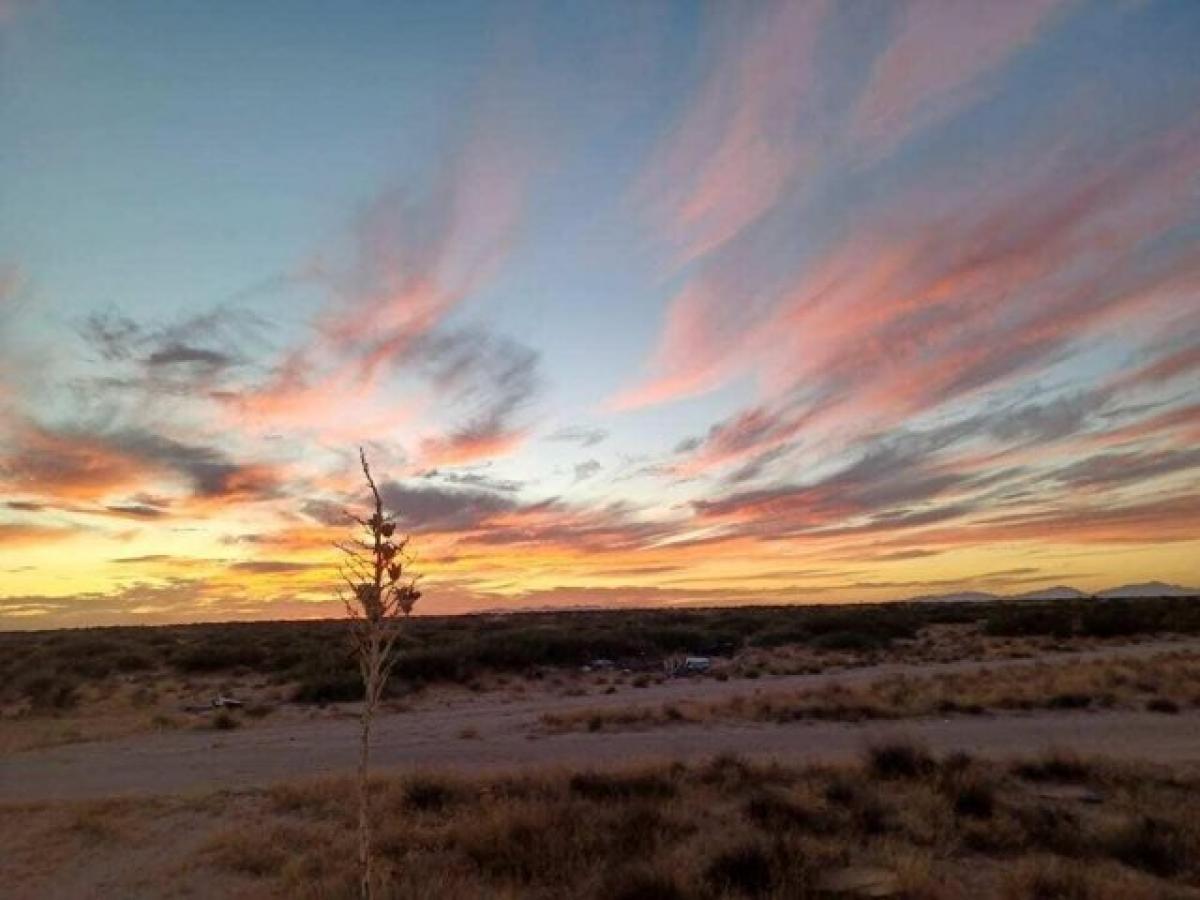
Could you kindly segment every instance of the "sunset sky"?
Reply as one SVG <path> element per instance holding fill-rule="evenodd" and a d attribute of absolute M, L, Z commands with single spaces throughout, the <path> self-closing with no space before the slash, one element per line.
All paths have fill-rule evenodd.
<path fill-rule="evenodd" d="M 1064 583 L 1088 590 L 1148 579 L 1200 584 L 1200 2 L 1114 2 L 474 3 L 0 1 L 0 628 L 330 615 L 342 511 L 363 501 L 355 455 L 363 444 L 413 539 L 427 613 L 548 607 L 875 600 L 970 590 L 1016 593 Z"/>

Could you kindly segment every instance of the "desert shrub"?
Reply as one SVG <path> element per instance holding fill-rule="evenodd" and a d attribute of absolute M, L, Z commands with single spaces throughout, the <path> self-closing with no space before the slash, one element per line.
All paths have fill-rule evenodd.
<path fill-rule="evenodd" d="M 889 645 L 893 639 L 890 635 L 853 631 L 841 630 L 818 635 L 811 639 L 810 644 L 814 649 L 866 652 L 883 648 Z"/>
<path fill-rule="evenodd" d="M 1047 706 L 1052 709 L 1082 709 L 1091 706 L 1093 698 L 1086 694 L 1074 692 L 1067 692 L 1054 695 L 1048 699 Z"/>
<path fill-rule="evenodd" d="M 1073 754 L 1055 751 L 1040 758 L 1019 763 L 1014 766 L 1014 774 L 1031 781 L 1084 782 L 1091 777 L 1092 771 L 1088 763 Z"/>
<path fill-rule="evenodd" d="M 132 705 L 139 708 L 148 706 L 154 703 L 158 698 L 158 694 L 156 690 L 146 686 L 140 686 L 133 691 L 130 698 Z"/>
<path fill-rule="evenodd" d="M 264 655 L 261 649 L 248 643 L 239 643 L 227 644 L 219 642 L 214 642 L 185 648 L 172 658 L 172 663 L 177 670 L 184 673 L 202 673 L 213 672 L 240 667 L 255 668 L 263 662 Z"/>
<path fill-rule="evenodd" d="M 738 641 L 738 635 L 718 628 L 704 627 L 701 623 L 667 626 L 647 626 L 640 630 L 639 636 L 648 649 L 666 653 L 688 651 L 707 653 L 715 653 L 722 649 L 729 648 Z"/>
<path fill-rule="evenodd" d="M 214 836 L 205 847 L 206 854 L 219 866 L 238 873 L 260 878 L 280 874 L 291 856 L 291 843 L 280 839 L 278 834 L 263 834 L 261 830 L 247 827 L 229 829 Z"/>
<path fill-rule="evenodd" d="M 464 799 L 463 789 L 458 783 L 442 778 L 426 775 L 411 776 L 405 783 L 403 790 L 403 802 L 408 808 L 421 811 L 440 811 Z"/>
<path fill-rule="evenodd" d="M 322 673 L 307 675 L 297 686 L 292 695 L 294 701 L 300 703 L 313 703 L 320 704 L 338 702 L 355 702 L 363 699 L 363 688 L 361 679 L 355 672 L 322 672 Z"/>
<path fill-rule="evenodd" d="M 854 783 L 845 777 L 836 777 L 825 786 L 824 795 L 826 801 L 835 806 L 848 807 L 856 801 L 859 795 L 859 791 Z"/>
<path fill-rule="evenodd" d="M 983 632 L 988 635 L 1004 637 L 1049 636 L 1062 639 L 1068 637 L 1074 632 L 1074 611 L 1067 605 L 1044 605 L 1002 604 L 990 611 L 984 621 Z"/>
<path fill-rule="evenodd" d="M 1079 628 L 1080 633 L 1088 636 L 1099 637 L 1132 636 L 1156 629 L 1158 622 L 1157 610 L 1140 609 L 1134 604 L 1124 601 L 1106 601 L 1083 611 L 1080 617 Z"/>
<path fill-rule="evenodd" d="M 1050 857 L 1031 860 L 1013 868 L 1006 877 L 1004 887 L 1006 900 L 1093 900 L 1097 897 L 1096 884 L 1090 871 L 1082 864 Z"/>
<path fill-rule="evenodd" d="M 893 817 L 888 807 L 876 795 L 866 792 L 861 792 L 855 795 L 854 802 L 849 806 L 850 820 L 853 828 L 865 835 L 877 836 L 885 834 L 892 830 L 894 826 Z"/>
<path fill-rule="evenodd" d="M 78 703 L 80 685 L 76 678 L 68 674 L 43 671 L 30 676 L 24 681 L 22 691 L 35 709 L 47 711 L 58 711 L 72 708 Z"/>
<path fill-rule="evenodd" d="M 771 888 L 774 878 L 774 869 L 770 855 L 757 843 L 748 843 L 720 852 L 705 868 L 705 879 L 711 886 L 720 891 L 733 892 L 753 896 L 764 894 Z"/>
<path fill-rule="evenodd" d="M 966 779 L 955 784 L 952 791 L 952 801 L 955 814 L 963 818 L 986 819 L 993 817 L 996 803 L 995 790 L 991 784 L 978 779 Z"/>
<path fill-rule="evenodd" d="M 675 782 L 665 775 L 658 773 L 617 773 L 581 772 L 572 776 L 569 782 L 569 788 L 575 794 L 586 799 L 600 801 L 622 800 L 633 798 L 667 798 L 675 796 L 677 789 Z"/>
<path fill-rule="evenodd" d="M 1179 704 L 1169 699 L 1163 698 L 1153 698 L 1146 703 L 1146 707 L 1147 711 L 1167 714 L 1177 714 L 1181 711 Z"/>
<path fill-rule="evenodd" d="M 152 655 L 143 650 L 130 650 L 115 656 L 113 662 L 115 667 L 118 671 L 125 672 L 143 671 L 155 668 L 156 662 Z"/>
<path fill-rule="evenodd" d="M 1037 806 L 1019 809 L 1016 813 L 1016 819 L 1024 835 L 1024 844 L 1068 857 L 1080 857 L 1088 851 L 1088 840 L 1082 829 L 1079 816 L 1073 810 L 1050 806 Z"/>
<path fill-rule="evenodd" d="M 222 731 L 234 730 L 240 727 L 241 721 L 234 715 L 226 710 L 220 710 L 214 717 L 212 721 L 212 727 L 217 730 L 224 730 Z"/>
<path fill-rule="evenodd" d="M 82 805 L 73 812 L 68 828 L 89 843 L 108 843 L 116 840 L 121 835 L 120 818 L 120 807 L 113 807 L 105 800 Z"/>
<path fill-rule="evenodd" d="M 1196 856 L 1200 849 L 1188 840 L 1182 829 L 1170 822 L 1149 816 L 1142 816 L 1126 824 L 1108 839 L 1106 849 L 1109 855 L 1128 866 L 1160 876 L 1169 877 L 1180 873 Z"/>
<path fill-rule="evenodd" d="M 744 814 L 752 823 L 769 832 L 791 829 L 810 831 L 821 831 L 823 823 L 821 815 L 815 811 L 799 804 L 777 790 L 764 789 L 757 792 L 747 800 L 743 807 Z"/>
<path fill-rule="evenodd" d="M 627 639 L 587 632 L 577 633 L 563 627 L 535 628 L 481 636 L 474 644 L 466 646 L 464 656 L 470 664 L 499 669 L 522 669 L 537 665 L 577 665 L 597 656 L 614 656 L 628 654 L 636 645 Z"/>
<path fill-rule="evenodd" d="M 984 621 L 984 633 L 995 636 L 1044 636 L 1062 639 L 1077 634 L 1097 638 L 1131 637 L 1156 633 L 1175 633 L 1190 634 L 1200 632 L 1200 604 L 1187 597 L 1128 599 L 1093 599 L 1002 604 L 989 609 Z"/>
<path fill-rule="evenodd" d="M 311 656 L 293 675 L 298 683 L 293 693 L 293 701 L 304 703 L 352 702 L 363 699 L 362 679 L 355 661 L 350 655 L 349 648 L 342 643 L 340 649 L 328 648 Z"/>
<path fill-rule="evenodd" d="M 750 646 L 762 648 L 772 648 L 789 645 L 805 643 L 812 637 L 811 633 L 804 625 L 794 624 L 789 624 L 756 632 L 747 642 Z"/>
<path fill-rule="evenodd" d="M 656 871 L 643 866 L 619 869 L 601 891 L 601 895 L 612 900 L 687 900 L 691 895 L 681 887 L 673 873 Z"/>
<path fill-rule="evenodd" d="M 876 776 L 885 779 L 900 779 L 920 777 L 932 773 L 936 768 L 936 763 L 927 750 L 919 745 L 906 741 L 894 741 L 870 746 L 867 751 L 867 762 L 869 771 Z"/>
<path fill-rule="evenodd" d="M 566 871 L 580 859 L 601 857 L 608 834 L 589 823 L 582 822 L 576 811 L 560 805 L 538 806 L 520 804 L 465 823 L 454 833 L 454 842 L 486 878 L 527 885 Z"/>
<path fill-rule="evenodd" d="M 468 679 L 474 670 L 473 666 L 457 647 L 433 647 L 414 650 L 400 650 L 392 671 L 392 680 L 462 682 Z"/>
<path fill-rule="evenodd" d="M 726 752 L 714 756 L 695 776 L 703 783 L 720 786 L 726 789 L 751 785 L 759 785 L 772 780 L 762 767 L 756 766 L 735 753 Z"/>

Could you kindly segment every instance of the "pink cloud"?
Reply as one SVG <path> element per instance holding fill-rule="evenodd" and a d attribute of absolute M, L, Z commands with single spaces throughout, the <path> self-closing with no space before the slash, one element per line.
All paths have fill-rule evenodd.
<path fill-rule="evenodd" d="M 688 285 L 669 304 L 663 335 L 649 365 L 651 378 L 620 393 L 607 404 L 613 410 L 629 410 L 703 393 L 720 385 L 734 373 L 739 363 L 739 341 L 746 330 L 729 322 L 727 313 L 734 309 L 710 284 L 697 280 Z"/>
<path fill-rule="evenodd" d="M 997 3 L 964 3 L 951 0 L 914 0 L 895 7 L 900 20 L 891 42 L 877 58 L 853 116 L 850 135 L 855 146 L 867 145 L 877 152 L 886 151 L 912 133 L 949 116 L 986 94 L 986 77 L 1032 43 L 1056 20 L 1057 14 L 1069 5 L 1069 0 L 1013 0 Z"/>
<path fill-rule="evenodd" d="M 684 260 L 705 262 L 670 302 L 662 338 L 648 362 L 646 378 L 610 400 L 611 409 L 632 409 L 706 392 L 744 371 L 764 348 L 748 317 L 771 305 L 754 285 L 755 260 L 715 253 L 779 203 L 794 207 L 805 188 L 801 173 L 818 170 L 821 144 L 838 135 L 840 125 L 818 112 L 809 97 L 815 80 L 814 57 L 829 12 L 823 4 L 777 4 L 737 41 L 728 42 L 697 98 L 640 181 L 638 190 L 654 199 L 655 218 L 684 250 Z M 876 61 L 845 139 L 845 153 L 854 155 L 867 143 L 883 149 L 972 101 L 982 93 L 981 79 L 1051 26 L 1064 0 L 1037 0 L 972 7 L 933 0 L 920 0 L 901 9 L 895 36 Z M 894 289 L 893 278 L 913 275 L 914 255 L 929 248 L 856 236 L 834 250 L 807 282 L 803 302 L 815 307 L 822 291 L 876 295 Z M 779 343 L 777 318 L 766 321 L 767 345 Z M 845 309 L 826 301 L 827 319 L 838 323 Z M 961 302 L 962 290 L 943 299 L 943 305 Z M 895 222 L 895 234 L 911 230 L 911 222 Z M 914 202 L 936 210 L 940 202 L 914 198 Z M 911 296 L 912 304 L 931 301 L 931 296 Z M 864 284 L 864 260 L 874 283 Z M 929 292 L 950 286 L 930 283 Z"/>
<path fill-rule="evenodd" d="M 340 266 L 326 262 L 308 268 L 309 276 L 328 291 L 329 299 L 315 320 L 313 338 L 287 352 L 265 381 L 227 396 L 228 411 L 237 425 L 257 431 L 293 430 L 343 442 L 396 432 L 427 411 L 430 401 L 398 384 L 398 376 L 417 374 L 438 342 L 430 340 L 456 308 L 485 287 L 514 245 L 522 216 L 532 160 L 497 112 L 482 104 L 474 127 L 450 156 L 426 196 L 393 189 L 382 194 L 360 215 L 353 230 L 348 264 Z"/>
<path fill-rule="evenodd" d="M 420 468 L 443 466 L 457 466 L 508 455 L 523 443 L 527 436 L 527 431 L 522 429 L 508 430 L 471 430 L 442 437 L 427 439 L 421 443 Z"/>
<path fill-rule="evenodd" d="M 751 23 L 717 50 L 718 60 L 643 175 L 637 189 L 640 199 L 681 250 L 683 261 L 698 258 L 725 243 L 769 210 L 806 161 L 812 158 L 815 146 L 794 126 L 794 115 L 806 108 L 814 80 L 813 66 L 821 25 L 829 13 L 825 2 L 778 2 L 760 5 Z"/>
<path fill-rule="evenodd" d="M 714 432 L 685 469 L 703 468 L 769 449 L 804 429 L 876 429 L 980 391 L 991 389 L 1058 361 L 1089 336 L 1126 331 L 1145 319 L 1160 319 L 1200 284 L 1200 265 L 1185 252 L 1145 254 L 1147 244 L 1188 220 L 1194 212 L 1186 186 L 1200 162 L 1200 134 L 1184 129 L 1090 168 L 1037 167 L 1013 183 L 999 183 L 957 198 L 909 196 L 894 210 L 836 244 L 771 303 L 746 304 L 736 292 L 723 296 L 706 289 L 713 275 L 683 292 L 672 307 L 648 380 L 618 396 L 616 405 L 627 409 L 708 390 L 734 377 L 754 376 L 760 388 L 759 414 L 772 421 L 771 429 L 752 429 L 762 441 L 724 439 L 745 429 L 734 421 Z M 1187 354 L 1170 365 L 1189 365 Z"/>

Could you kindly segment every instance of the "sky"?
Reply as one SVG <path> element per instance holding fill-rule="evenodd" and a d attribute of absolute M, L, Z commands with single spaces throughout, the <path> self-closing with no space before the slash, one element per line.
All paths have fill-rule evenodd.
<path fill-rule="evenodd" d="M 740 3 L 211 2 L 0 0 L 0 629 L 337 615 L 335 543 L 365 499 L 356 453 L 362 447 L 410 538 L 425 614 L 549 608 L 873 601 L 972 590 L 1019 594 L 1065 583 L 1087 591 L 1150 579 L 1200 585 L 1200 3 L 1066 0 Z"/>

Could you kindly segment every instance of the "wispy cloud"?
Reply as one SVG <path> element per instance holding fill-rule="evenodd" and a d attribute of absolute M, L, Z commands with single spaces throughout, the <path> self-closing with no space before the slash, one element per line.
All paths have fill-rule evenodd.
<path fill-rule="evenodd" d="M 353 225 L 348 253 L 328 252 L 308 268 L 310 278 L 328 295 L 308 341 L 287 351 L 268 378 L 231 398 L 231 407 L 249 427 L 313 431 L 348 440 L 396 429 L 429 412 L 422 400 L 400 392 L 399 377 L 421 368 L 432 371 L 434 387 L 447 390 L 441 404 L 482 391 L 490 379 L 506 380 L 492 408 L 479 412 L 452 433 L 428 439 L 424 452 L 429 465 L 503 453 L 520 438 L 506 420 L 527 397 L 531 377 L 525 375 L 525 395 L 516 396 L 517 369 L 529 369 L 537 357 L 513 341 L 449 325 L 447 319 L 468 298 L 481 291 L 506 259 L 518 235 L 526 199 L 529 162 L 522 154 L 523 141 L 512 133 L 497 109 L 481 102 L 474 121 L 425 190 L 396 187 L 382 192 L 367 205 Z M 463 372 L 458 363 L 473 363 L 472 345 L 487 358 Z"/>
<path fill-rule="evenodd" d="M 892 8 L 896 21 L 890 42 L 876 60 L 852 116 L 851 137 L 856 145 L 866 144 L 874 154 L 886 151 L 912 134 L 983 98 L 992 83 L 985 77 L 1040 37 L 1072 4 L 1073 0 L 1019 0 L 1015 2 L 972 5 L 931 0 L 915 0 Z"/>
<path fill-rule="evenodd" d="M 816 77 L 815 62 L 820 34 L 830 6 L 820 0 L 805 3 L 779 2 L 759 4 L 749 17 L 714 16 L 715 63 L 639 182 L 640 196 L 680 249 L 684 261 L 708 254 L 754 223 L 775 204 L 815 151 L 799 119 L 812 114 L 811 95 Z"/>
<path fill-rule="evenodd" d="M 594 427 L 590 428 L 581 426 L 568 426 L 555 431 L 545 437 L 546 441 L 576 443 L 582 447 L 587 448 L 595 446 L 606 440 L 610 434 L 607 429 Z"/>
<path fill-rule="evenodd" d="M 755 323 L 718 346 L 712 336 L 729 331 L 721 319 L 710 320 L 718 304 L 676 301 L 656 360 L 677 359 L 677 369 L 640 388 L 639 401 L 667 400 L 702 384 L 714 373 L 755 375 L 765 401 L 716 426 L 692 447 L 692 468 L 715 465 L 772 449 L 808 429 L 836 424 L 877 428 L 1043 370 L 1075 353 L 1088 339 L 1173 307 L 1200 277 L 1194 257 L 1180 244 L 1174 252 L 1150 249 L 1158 240 L 1194 219 L 1195 210 L 1180 189 L 1200 157 L 1196 135 L 1187 131 L 1150 141 L 1115 160 L 1086 169 L 1050 165 L 1035 176 L 964 197 L 948 212 L 929 214 L 908 205 L 904 237 L 858 231 L 777 298 Z M 1160 371 L 1189 366 L 1190 346 Z M 700 327 L 676 328 L 676 313 Z"/>

